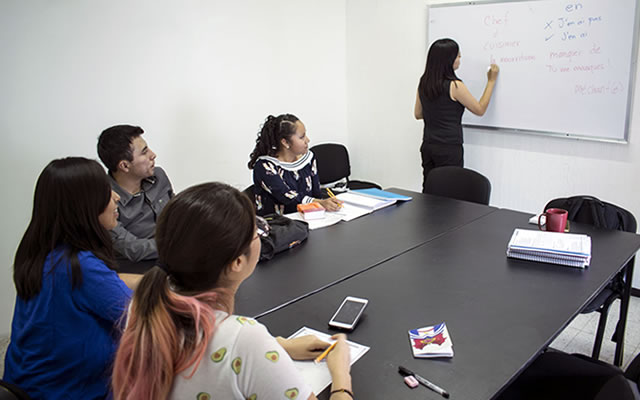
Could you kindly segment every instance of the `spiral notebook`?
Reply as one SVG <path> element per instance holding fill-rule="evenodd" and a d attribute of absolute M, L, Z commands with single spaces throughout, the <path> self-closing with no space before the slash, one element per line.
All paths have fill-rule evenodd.
<path fill-rule="evenodd" d="M 588 235 L 541 231 L 535 230 L 515 229 L 513 234 L 508 244 L 506 253 L 508 257 L 532 261 L 548 263 L 581 268 L 585 268 L 590 264 L 591 256 L 591 239 Z"/>

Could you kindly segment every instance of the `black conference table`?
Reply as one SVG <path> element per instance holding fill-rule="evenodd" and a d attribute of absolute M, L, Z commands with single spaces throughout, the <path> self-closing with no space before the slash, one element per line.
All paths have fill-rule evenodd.
<path fill-rule="evenodd" d="M 325 332 L 335 332 L 326 323 L 346 295 L 369 298 L 369 304 L 361 321 L 349 338 L 372 348 L 352 367 L 353 387 L 358 399 L 440 399 L 439 395 L 422 387 L 410 390 L 397 372 L 398 365 L 403 365 L 448 390 L 452 399 L 489 399 L 501 392 L 559 333 L 640 248 L 640 236 L 616 231 L 604 231 L 578 224 L 572 224 L 572 231 L 586 233 L 593 238 L 591 266 L 584 270 L 547 264 L 509 259 L 505 256 L 506 246 L 515 227 L 532 228 L 527 222 L 529 214 L 506 210 L 497 210 L 444 233 L 396 257 L 259 318 L 274 335 L 288 336 L 304 325 Z M 406 331 L 446 321 L 453 342 L 455 354 L 452 359 L 413 359 Z M 319 397 L 328 398 L 326 389 Z"/>
<path fill-rule="evenodd" d="M 341 222 L 335 225 L 310 232 L 308 240 L 285 253 L 279 254 L 272 260 L 259 263 L 251 277 L 242 284 L 235 297 L 235 313 L 257 317 L 295 300 L 303 297 L 393 258 L 426 242 L 497 210 L 497 208 L 392 188 L 394 192 L 412 196 L 413 200 L 393 205 L 349 222 Z"/>

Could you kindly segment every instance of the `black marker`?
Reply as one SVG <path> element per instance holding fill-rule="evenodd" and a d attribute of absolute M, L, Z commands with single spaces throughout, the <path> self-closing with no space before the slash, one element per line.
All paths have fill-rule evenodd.
<path fill-rule="evenodd" d="M 414 376 L 419 383 L 428 388 L 441 395 L 445 398 L 449 398 L 449 393 L 445 390 L 434 384 L 429 381 L 421 376 L 416 374 L 405 367 L 399 366 L 398 371 L 401 375 L 406 376 Z"/>

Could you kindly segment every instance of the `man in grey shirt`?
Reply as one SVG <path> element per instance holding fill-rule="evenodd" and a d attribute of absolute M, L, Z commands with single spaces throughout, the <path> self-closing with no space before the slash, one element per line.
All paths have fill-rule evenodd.
<path fill-rule="evenodd" d="M 120 264 L 128 264 L 157 259 L 158 255 L 154 237 L 157 217 L 173 195 L 172 186 L 165 172 L 155 165 L 156 154 L 148 147 L 146 141 L 140 136 L 145 132 L 140 127 L 128 125 L 117 125 L 102 131 L 98 141 L 98 154 L 104 165 L 108 168 L 113 190 L 120 196 L 118 225 L 111 232 L 115 250 Z"/>

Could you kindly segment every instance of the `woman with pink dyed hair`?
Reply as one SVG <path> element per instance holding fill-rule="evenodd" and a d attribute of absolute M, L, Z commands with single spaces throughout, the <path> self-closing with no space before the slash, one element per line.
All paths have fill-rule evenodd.
<path fill-rule="evenodd" d="M 112 385 L 115 399 L 312 399 L 316 398 L 293 364 L 292 359 L 313 359 L 326 349 L 329 344 L 310 336 L 290 340 L 272 337 L 265 327 L 253 319 L 233 314 L 234 296 L 240 284 L 251 275 L 259 259 L 260 247 L 254 207 L 248 197 L 228 185 L 217 183 L 208 183 L 192 187 L 174 197 L 160 215 L 156 228 L 159 264 L 145 274 L 134 294 L 127 322 L 115 360 Z M 331 400 L 352 399 L 349 354 L 344 335 L 336 335 L 337 344 L 327 357 L 327 363 L 333 379 Z"/>

